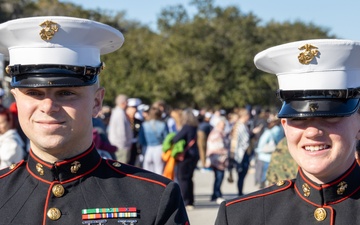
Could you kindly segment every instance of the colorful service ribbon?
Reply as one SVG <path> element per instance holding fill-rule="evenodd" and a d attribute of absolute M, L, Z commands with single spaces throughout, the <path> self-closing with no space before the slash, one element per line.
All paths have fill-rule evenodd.
<path fill-rule="evenodd" d="M 96 219 L 115 218 L 136 218 L 137 216 L 137 211 L 136 207 L 122 207 L 118 208 L 103 208 L 83 209 L 82 212 L 82 218 L 83 220 Z"/>

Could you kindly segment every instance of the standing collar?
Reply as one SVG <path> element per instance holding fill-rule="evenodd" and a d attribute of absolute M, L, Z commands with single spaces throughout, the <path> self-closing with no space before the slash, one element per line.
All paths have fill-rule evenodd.
<path fill-rule="evenodd" d="M 299 170 L 295 184 L 295 188 L 298 195 L 304 200 L 315 206 L 319 206 L 335 204 L 344 200 L 350 197 L 360 189 L 360 168 L 355 160 L 351 167 L 341 176 L 333 181 L 329 183 L 320 185 L 313 182 L 305 175 L 301 169 Z"/>
<path fill-rule="evenodd" d="M 50 183 L 54 181 L 64 182 L 64 183 L 72 181 L 80 178 L 88 174 L 94 170 L 99 166 L 102 159 L 95 148 L 93 143 L 92 146 L 84 152 L 74 157 L 56 162 L 52 164 L 44 161 L 39 158 L 30 150 L 27 167 L 28 172 L 37 179 L 42 181 L 46 183 Z"/>

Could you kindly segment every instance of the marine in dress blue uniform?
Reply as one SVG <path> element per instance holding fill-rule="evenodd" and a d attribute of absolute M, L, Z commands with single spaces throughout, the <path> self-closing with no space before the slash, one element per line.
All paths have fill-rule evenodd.
<path fill-rule="evenodd" d="M 293 225 L 313 224 L 318 225 L 323 224 L 334 225 L 359 224 L 360 196 L 360 169 L 355 159 L 355 149 L 356 141 L 359 137 L 359 126 L 357 122 L 359 117 L 360 69 L 360 42 L 350 40 L 330 39 L 319 39 L 294 42 L 266 49 L 255 56 L 255 64 L 260 70 L 277 75 L 279 83 L 278 97 L 282 100 L 283 104 L 278 115 L 282 121 L 288 141 L 294 142 L 294 136 L 299 138 L 298 142 L 289 144 L 289 151 L 300 166 L 296 178 L 289 180 L 281 180 L 269 187 L 234 199 L 224 201 L 219 208 L 215 224 L 220 225 L 260 224 Z M 344 129 L 352 129 L 353 133 L 347 132 L 343 137 L 341 133 L 330 128 L 346 122 L 351 120 L 353 124 L 348 124 Z M 333 152 L 338 153 L 337 157 L 332 157 Z M 335 162 L 338 166 L 328 166 Z"/>
<path fill-rule="evenodd" d="M 88 147 L 75 152 L 81 153 L 68 157 L 60 158 L 53 162 L 45 161 L 42 154 L 36 154 L 39 143 L 34 144 L 34 137 L 30 138 L 30 147 L 29 158 L 0 171 L 0 224 L 33 225 L 72 224 L 145 224 L 189 224 L 187 215 L 179 187 L 175 182 L 145 170 L 115 161 L 101 158 L 91 141 L 91 113 L 84 113 L 89 119 L 85 120 L 90 130 L 85 129 Z M 117 30 L 107 25 L 85 19 L 53 16 L 55 17 L 36 17 L 13 20 L 0 24 L 0 51 L 11 60 L 6 70 L 11 78 L 12 93 L 20 94 L 23 90 L 33 98 L 43 99 L 44 94 L 53 93 L 49 89 L 60 91 L 58 98 L 67 99 L 67 95 L 73 96 L 71 91 L 96 84 L 103 65 L 100 61 L 100 55 L 112 52 L 120 48 L 124 40 L 123 35 Z M 54 110 L 58 110 L 63 106 L 50 97 L 45 99 Z M 57 117 L 49 113 L 45 118 L 50 118 L 54 121 Z M 51 154 L 54 149 L 48 148 L 46 154 Z M 71 104 L 63 103 L 68 108 L 72 108 Z M 55 130 L 56 129 L 47 129 L 48 132 Z M 20 110 L 23 105 L 18 105 Z M 21 97 L 15 96 L 16 100 Z"/>

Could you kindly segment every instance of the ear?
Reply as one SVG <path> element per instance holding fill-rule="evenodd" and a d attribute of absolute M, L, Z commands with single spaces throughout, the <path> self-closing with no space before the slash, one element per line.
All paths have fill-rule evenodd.
<path fill-rule="evenodd" d="M 104 100 L 105 89 L 101 87 L 97 89 L 95 93 L 94 99 L 94 103 L 92 116 L 94 117 L 98 117 L 97 116 L 101 110 L 102 108 L 103 98 Z"/>
<path fill-rule="evenodd" d="M 356 140 L 360 140 L 360 111 L 359 111 L 357 112 L 356 112 L 355 116 L 357 119 L 356 118 L 357 123 L 356 124 L 358 128 L 358 131 L 356 133 L 356 137 L 355 135 Z"/>
<path fill-rule="evenodd" d="M 356 139 L 359 140 L 360 140 L 360 128 L 356 134 Z"/>
<path fill-rule="evenodd" d="M 280 122 L 281 120 L 281 124 L 283 128 L 285 134 L 286 136 L 286 132 L 287 120 L 286 118 L 281 118 Z"/>
<path fill-rule="evenodd" d="M 16 100 L 16 93 L 15 89 L 11 89 L 10 92 L 13 96 Z"/>

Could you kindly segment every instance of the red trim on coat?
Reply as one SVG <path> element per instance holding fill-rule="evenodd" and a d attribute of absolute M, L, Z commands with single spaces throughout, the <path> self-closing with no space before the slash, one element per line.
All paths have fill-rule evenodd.
<path fill-rule="evenodd" d="M 106 160 L 107 165 L 108 164 L 110 168 L 119 173 L 128 177 L 130 177 L 141 180 L 153 183 L 160 185 L 164 187 L 168 186 L 167 185 L 159 181 L 158 181 L 151 179 L 138 176 L 126 173 L 119 170 L 115 168 L 109 163 L 112 162 L 118 162 L 116 161 L 110 160 Z"/>
<path fill-rule="evenodd" d="M 47 212 L 48 208 L 49 200 L 51 196 L 51 190 L 53 186 L 53 184 L 49 186 L 48 192 L 46 198 L 45 204 L 44 206 L 43 219 L 43 223 L 41 224 L 46 225 Z"/>
<path fill-rule="evenodd" d="M 7 172 L 4 174 L 0 176 L 0 179 L 5 177 L 12 173 L 14 171 L 19 167 L 26 161 L 24 160 L 19 161 L 21 162 L 16 163 L 16 166 L 12 169 L 11 169 Z M 8 166 L 7 168 L 9 168 Z M 4 169 L 6 169 L 5 167 Z"/>
<path fill-rule="evenodd" d="M 279 189 L 276 189 L 276 190 L 264 193 L 251 196 L 242 198 L 240 199 L 234 200 L 226 203 L 226 204 L 224 205 L 229 206 L 233 204 L 257 198 L 262 197 L 273 194 L 280 192 L 287 189 L 293 185 L 293 182 L 290 180 L 288 180 L 289 184 Z"/>

